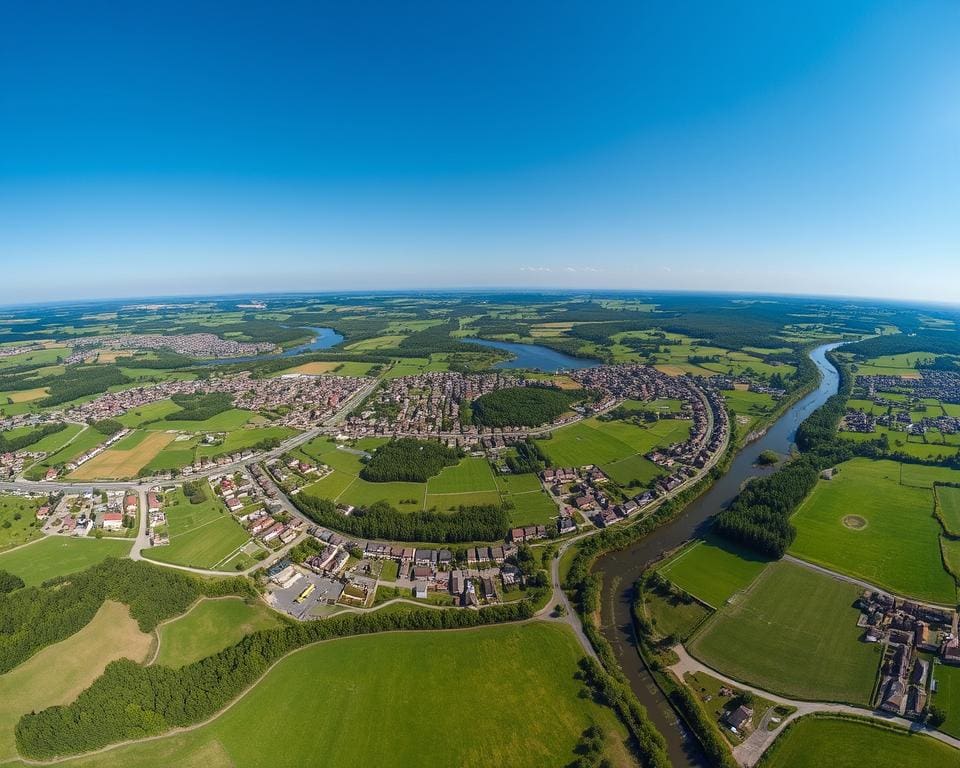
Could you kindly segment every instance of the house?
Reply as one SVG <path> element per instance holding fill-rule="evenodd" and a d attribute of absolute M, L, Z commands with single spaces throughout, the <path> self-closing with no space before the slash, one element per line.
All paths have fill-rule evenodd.
<path fill-rule="evenodd" d="M 118 530 L 122 528 L 123 520 L 123 515 L 118 512 L 106 512 L 101 517 L 102 527 L 106 530 Z"/>
<path fill-rule="evenodd" d="M 414 561 L 417 566 L 425 565 L 434 565 L 437 561 L 437 554 L 435 550 L 429 549 L 416 549 L 415 559 Z"/>
<path fill-rule="evenodd" d="M 233 497 L 226 499 L 226 505 L 231 512 L 237 512 L 243 509 L 243 504 L 238 498 Z"/>
<path fill-rule="evenodd" d="M 485 600 L 491 600 L 496 598 L 496 592 L 493 579 L 489 577 L 482 577 L 482 584 L 483 592 Z"/>
<path fill-rule="evenodd" d="M 426 580 L 432 578 L 433 574 L 433 569 L 429 566 L 418 565 L 413 567 L 411 575 L 411 579 L 416 580 Z"/>
<path fill-rule="evenodd" d="M 147 496 L 147 510 L 149 513 L 158 512 L 161 510 L 161 505 L 159 500 L 156 494 L 150 491 Z"/>
<path fill-rule="evenodd" d="M 138 504 L 137 501 L 137 497 L 133 494 L 127 494 L 124 498 L 124 511 L 129 514 L 136 513 Z"/>
<path fill-rule="evenodd" d="M 58 470 L 52 467 L 47 470 L 44 479 L 48 481 L 56 479 L 58 475 Z"/>
<path fill-rule="evenodd" d="M 44 520 L 49 517 L 50 513 L 49 506 L 45 505 L 37 509 L 36 514 L 36 520 Z"/>
<path fill-rule="evenodd" d="M 890 681 L 884 694 L 880 709 L 895 714 L 900 714 L 902 710 L 906 691 L 902 682 L 896 678 L 890 679 Z"/>
<path fill-rule="evenodd" d="M 753 710 L 743 705 L 741 705 L 727 712 L 724 718 L 728 725 L 732 728 L 739 731 L 746 725 L 752 721 L 753 714 Z"/>
<path fill-rule="evenodd" d="M 303 575 L 295 569 L 293 565 L 289 565 L 270 578 L 282 589 L 287 589 L 299 580 Z"/>
<path fill-rule="evenodd" d="M 414 592 L 414 597 L 421 599 L 426 599 L 428 590 L 428 585 L 426 581 L 422 580 L 415 581 Z"/>

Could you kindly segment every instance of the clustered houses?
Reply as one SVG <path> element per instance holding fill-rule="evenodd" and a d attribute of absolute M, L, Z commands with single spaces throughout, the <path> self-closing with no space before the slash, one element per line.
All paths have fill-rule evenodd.
<path fill-rule="evenodd" d="M 13 478 L 17 476 L 24 470 L 28 459 L 38 455 L 22 451 L 15 452 L 17 453 L 7 452 L 0 454 L 0 479 Z"/>
<path fill-rule="evenodd" d="M 68 364 L 81 362 L 97 349 L 138 351 L 165 350 L 196 358 L 226 358 L 244 356 L 273 352 L 277 347 L 272 343 L 264 342 L 243 342 L 222 339 L 211 333 L 197 333 L 173 335 L 146 334 L 142 335 L 128 334 L 111 336 L 83 337 L 70 342 L 73 348 L 72 354 L 64 360 Z"/>
<path fill-rule="evenodd" d="M 305 429 L 314 426 L 370 381 L 360 377 L 322 376 L 282 376 L 273 378 L 253 379 L 247 371 L 238 374 L 214 377 L 195 381 L 169 381 L 149 386 L 137 387 L 106 394 L 69 410 L 65 415 L 69 420 L 77 422 L 114 418 L 134 409 L 180 394 L 192 394 L 221 392 L 234 395 L 234 405 L 250 410 L 264 410 L 286 405 L 290 409 L 273 423 L 299 429 Z"/>
<path fill-rule="evenodd" d="M 95 493 L 92 489 L 64 495 L 55 501 L 40 507 L 36 513 L 36 518 L 43 526 L 44 532 L 49 535 L 85 536 L 97 528 L 107 531 L 119 531 L 132 524 L 138 508 L 135 495 L 131 506 L 129 494 L 116 490 Z"/>
<path fill-rule="evenodd" d="M 220 496 L 228 510 L 240 523 L 252 537 L 271 547 L 278 547 L 292 542 L 299 534 L 302 523 L 297 517 L 288 523 L 279 521 L 264 507 L 260 489 L 243 474 L 239 473 L 233 476 L 211 477 L 209 482 L 215 493 Z"/>
<path fill-rule="evenodd" d="M 102 453 L 108 448 L 130 433 L 130 429 L 124 428 L 108 437 L 104 442 L 80 455 L 64 466 L 68 472 L 73 470 Z"/>
<path fill-rule="evenodd" d="M 924 434 L 932 429 L 946 435 L 960 433 L 960 418 L 945 414 L 941 408 L 928 406 L 923 400 L 933 399 L 946 403 L 960 403 L 960 374 L 946 371 L 922 371 L 919 379 L 907 379 L 897 376 L 857 375 L 855 382 L 856 392 L 887 412 L 878 414 L 867 413 L 859 409 L 848 408 L 840 427 L 843 432 L 874 433 L 878 426 L 911 434 Z M 883 393 L 895 393 L 901 397 L 907 393 L 906 400 L 884 397 Z"/>
<path fill-rule="evenodd" d="M 548 494 L 560 503 L 561 510 L 557 525 L 560 535 L 575 531 L 574 508 L 601 528 L 634 514 L 655 499 L 654 492 L 648 491 L 637 495 L 623 504 L 612 504 L 603 487 L 610 481 L 603 471 L 592 465 L 579 468 L 544 469 L 540 474 L 541 481 Z"/>
<path fill-rule="evenodd" d="M 151 546 L 161 546 L 169 544 L 169 536 L 166 531 L 166 518 L 160 498 L 154 490 L 147 494 L 146 508 L 145 512 L 148 516 L 147 534 L 150 540 Z M 136 503 L 135 497 L 131 497 L 134 504 Z"/>
<path fill-rule="evenodd" d="M 751 392 L 770 395 L 775 399 L 781 399 L 786 393 L 786 389 L 770 386 L 762 381 L 758 381 L 752 377 L 745 375 L 734 376 L 726 375 L 716 375 L 709 378 L 711 384 L 721 390 L 728 391 L 738 389 L 743 389 Z"/>
<path fill-rule="evenodd" d="M 857 625 L 865 629 L 864 638 L 867 642 L 885 643 L 881 665 L 881 679 L 877 691 L 876 707 L 893 714 L 921 718 L 925 714 L 931 665 L 917 654 L 922 653 L 939 654 L 944 663 L 960 665 L 960 640 L 958 636 L 958 615 L 955 611 L 895 598 L 887 594 L 866 590 L 857 601 L 857 607 L 861 610 Z"/>
<path fill-rule="evenodd" d="M 271 476 L 288 495 L 296 495 L 302 488 L 323 478 L 331 473 L 332 469 L 324 464 L 318 465 L 294 456 L 286 455 L 279 459 L 270 459 L 265 465 Z"/>
<path fill-rule="evenodd" d="M 40 350 L 44 347 L 37 343 L 20 346 L 16 346 L 0 347 L 0 358 L 10 357 Z"/>

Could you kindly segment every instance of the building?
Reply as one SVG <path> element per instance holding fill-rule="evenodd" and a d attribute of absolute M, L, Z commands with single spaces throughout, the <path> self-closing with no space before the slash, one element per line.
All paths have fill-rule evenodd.
<path fill-rule="evenodd" d="M 123 514 L 116 512 L 107 512 L 102 515 L 101 521 L 103 529 L 108 530 L 120 530 L 123 525 Z"/>
<path fill-rule="evenodd" d="M 424 580 L 416 580 L 414 587 L 414 596 L 420 599 L 424 599 L 427 597 L 428 589 L 428 583 Z"/>

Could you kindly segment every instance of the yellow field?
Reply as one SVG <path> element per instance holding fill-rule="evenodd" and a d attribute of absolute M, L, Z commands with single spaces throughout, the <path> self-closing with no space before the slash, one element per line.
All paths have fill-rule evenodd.
<path fill-rule="evenodd" d="M 653 366 L 658 370 L 670 376 L 681 376 L 688 373 L 707 377 L 715 375 L 716 373 L 692 364 L 685 364 L 658 364 Z"/>
<path fill-rule="evenodd" d="M 8 398 L 14 403 L 20 403 L 33 401 L 44 397 L 49 393 L 47 388 L 34 388 L 36 389 L 25 390 L 9 393 Z"/>
<path fill-rule="evenodd" d="M 387 349 L 396 347 L 398 343 L 405 339 L 407 335 L 384 335 L 359 341 L 349 345 L 345 348 L 352 351 L 361 350 L 370 350 Z"/>
<path fill-rule="evenodd" d="M 343 363 L 336 361 L 330 361 L 326 362 L 311 362 L 289 369 L 282 371 L 283 374 L 298 374 L 317 375 L 331 372 Z"/>
<path fill-rule="evenodd" d="M 122 352 L 114 350 L 97 350 L 92 357 L 97 359 L 98 363 L 114 363 L 118 357 L 126 355 L 129 356 L 130 352 Z"/>
<path fill-rule="evenodd" d="M 153 635 L 142 633 L 124 605 L 107 601 L 88 625 L 69 638 L 44 649 L 11 671 L 0 676 L 0 762 L 16 757 L 14 729 L 20 715 L 52 706 L 70 703 L 100 675 L 109 662 L 124 657 L 140 662 L 146 659 L 153 643 Z"/>
<path fill-rule="evenodd" d="M 175 434 L 166 432 L 151 432 L 136 447 L 126 450 L 108 449 L 79 467 L 70 475 L 70 479 L 83 480 L 108 479 L 121 479 L 135 477 L 139 470 L 147 464 L 168 444 L 174 439 Z"/>

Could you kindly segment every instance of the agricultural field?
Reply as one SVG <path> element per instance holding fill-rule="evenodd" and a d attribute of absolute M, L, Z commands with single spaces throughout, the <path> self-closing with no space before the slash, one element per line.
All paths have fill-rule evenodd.
<path fill-rule="evenodd" d="M 427 481 L 427 494 L 458 494 L 482 491 L 488 491 L 497 492 L 497 487 L 489 462 L 484 458 L 476 458 L 468 457 L 463 459 L 456 465 L 443 468 L 438 474 Z"/>
<path fill-rule="evenodd" d="M 299 374 L 315 376 L 322 375 L 357 376 L 367 376 L 375 364 L 350 361 L 316 361 L 299 365 L 276 372 L 273 376 L 278 376 L 292 374 Z"/>
<path fill-rule="evenodd" d="M 240 429 L 227 433 L 222 443 L 215 445 L 200 444 L 196 452 L 198 457 L 213 456 L 240 451 L 252 447 L 265 440 L 284 440 L 296 434 L 296 430 L 286 427 L 264 427 L 262 428 L 250 428 Z"/>
<path fill-rule="evenodd" d="M 769 565 L 746 592 L 714 614 L 688 644 L 689 652 L 711 667 L 738 680 L 792 698 L 842 702 L 858 705 L 868 705 L 880 660 L 880 649 L 861 640 L 862 630 L 857 627 L 858 610 L 852 606 L 861 591 L 855 586 L 786 561 L 780 561 Z"/>
<path fill-rule="evenodd" d="M 165 399 L 136 408 L 118 417 L 118 421 L 128 428 L 137 428 L 149 423 L 163 420 L 167 416 L 183 410 L 169 399 Z"/>
<path fill-rule="evenodd" d="M 92 480 L 122 480 L 136 477 L 138 472 L 152 461 L 174 438 L 174 434 L 167 432 L 135 432 L 83 464 L 70 474 L 69 479 L 85 481 Z"/>
<path fill-rule="evenodd" d="M 745 549 L 716 538 L 708 537 L 684 548 L 656 570 L 679 588 L 706 604 L 716 608 L 723 606 L 731 597 L 749 586 L 770 562 Z"/>
<path fill-rule="evenodd" d="M 10 495 L 0 495 L 0 552 L 16 547 L 41 537 L 42 533 L 36 519 L 36 510 L 45 502 L 45 498 L 28 498 Z"/>
<path fill-rule="evenodd" d="M 282 621 L 277 614 L 260 601 L 249 603 L 240 598 L 230 597 L 217 599 L 201 599 L 186 613 L 158 627 L 159 648 L 153 664 L 180 667 L 211 655 L 233 645 L 245 636 L 254 632 L 278 626 Z"/>
<path fill-rule="evenodd" d="M 936 680 L 937 688 L 930 703 L 940 707 L 947 715 L 946 722 L 938 729 L 960 739 L 960 668 L 948 665 L 936 664 L 932 667 L 933 671 L 932 677 Z"/>
<path fill-rule="evenodd" d="M 952 535 L 960 536 L 960 488 L 940 486 L 935 489 L 939 512 L 945 530 Z"/>
<path fill-rule="evenodd" d="M 594 417 L 555 430 L 552 438 L 535 441 L 548 457 L 552 466 L 563 467 L 580 466 L 595 464 L 602 467 L 638 454 L 646 453 L 656 447 L 664 446 L 684 440 L 689 436 L 690 422 L 685 420 L 664 419 L 643 427 L 620 421 L 601 421 Z"/>
<path fill-rule="evenodd" d="M 68 638 L 41 650 L 25 662 L 0 677 L 0 762 L 16 757 L 14 730 L 19 716 L 51 706 L 70 703 L 101 674 L 109 662 L 124 657 L 137 661 L 145 661 L 152 642 L 152 635 L 141 632 L 125 605 L 107 600 L 87 625 Z"/>
<path fill-rule="evenodd" d="M 36 464 L 26 476 L 32 479 L 41 478 L 47 468 L 58 466 L 69 462 L 78 456 L 106 441 L 107 436 L 91 427 L 85 427 L 58 451 L 49 455 L 44 459 Z M 52 438 L 62 438 L 63 432 L 48 436 Z M 36 450 L 36 445 L 30 447 Z"/>
<path fill-rule="evenodd" d="M 900 481 L 900 464 L 859 458 L 840 464 L 832 480 L 820 480 L 791 519 L 797 530 L 796 538 L 789 551 L 796 556 L 883 587 L 901 595 L 947 604 L 956 601 L 956 582 L 941 566 L 939 547 L 940 526 L 933 514 L 933 495 L 930 490 L 902 485 Z"/>
<path fill-rule="evenodd" d="M 106 538 L 100 539 L 89 537 L 80 538 L 60 536 L 49 536 L 28 545 L 6 553 L 0 553 L 0 568 L 21 577 L 27 585 L 38 585 L 49 579 L 81 571 L 109 557 L 127 557 L 133 544 L 128 540 Z"/>
<path fill-rule="evenodd" d="M 768 394 L 736 389 L 723 391 L 722 394 L 730 409 L 734 411 L 737 418 L 737 423 L 742 434 L 746 435 L 763 419 L 767 417 L 776 410 L 776 402 L 772 396 Z"/>
<path fill-rule="evenodd" d="M 254 413 L 250 411 L 232 408 L 200 421 L 188 420 L 161 420 L 144 424 L 142 428 L 156 430 L 178 430 L 186 432 L 227 432 L 240 429 L 253 418 Z"/>
<path fill-rule="evenodd" d="M 502 765 L 523 768 L 570 764 L 576 757 L 574 749 L 583 730 L 596 723 L 604 733 L 604 754 L 614 766 L 636 766 L 626 744 L 627 735 L 613 711 L 579 695 L 584 685 L 575 678 L 581 653 L 568 627 L 539 622 L 456 632 L 402 633 L 363 636 L 318 644 L 293 653 L 279 663 L 252 690 L 218 718 L 196 730 L 68 761 L 69 768 L 106 768 L 135 765 L 141 768 L 159 768 L 171 765 L 211 768 L 251 768 L 264 765 L 312 765 L 319 754 L 327 765 L 377 765 L 385 768 L 452 763 L 468 768 Z M 463 691 L 482 704 L 482 717 L 464 717 Z M 297 701 L 299 722 L 310 727 L 292 727 L 288 702 Z M 429 701 L 429 717 L 423 715 L 420 704 Z M 376 711 L 375 722 L 370 720 L 372 705 Z"/>
<path fill-rule="evenodd" d="M 167 545 L 143 549 L 143 557 L 156 561 L 209 569 L 222 568 L 250 538 L 248 534 L 229 513 L 221 501 L 204 485 L 206 500 L 199 504 L 191 504 L 181 488 L 165 493 L 164 509 L 167 519 L 167 531 L 171 542 Z"/>
<path fill-rule="evenodd" d="M 950 747 L 926 736 L 862 721 L 808 716 L 797 720 L 778 738 L 759 764 L 759 768 L 863 768 L 865 762 L 877 764 L 875 759 L 882 755 L 882 764 L 902 768 L 925 768 L 955 764 L 957 760 L 956 751 Z"/>

